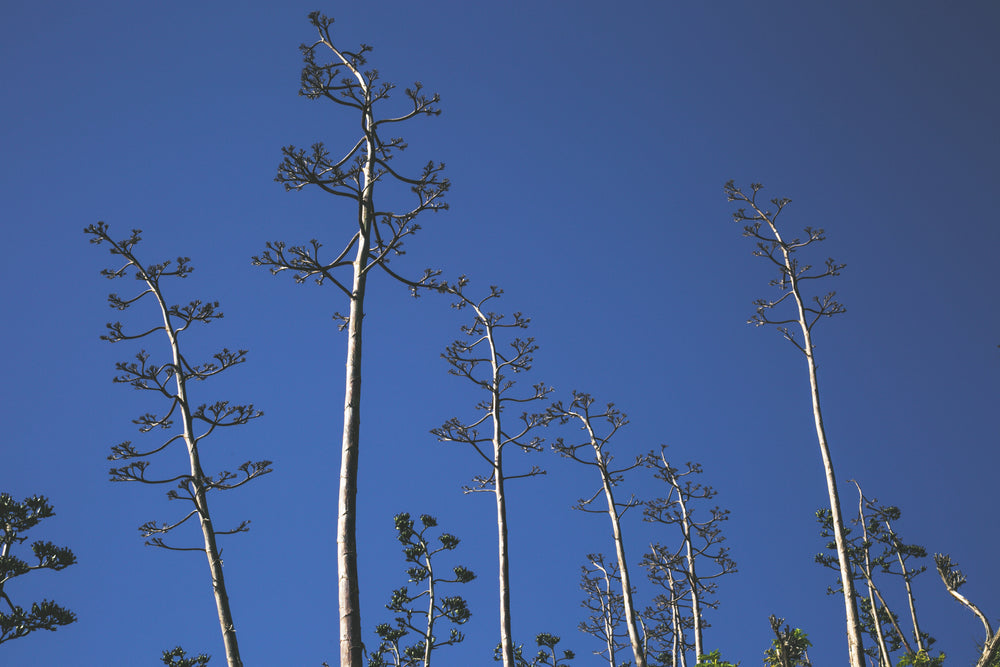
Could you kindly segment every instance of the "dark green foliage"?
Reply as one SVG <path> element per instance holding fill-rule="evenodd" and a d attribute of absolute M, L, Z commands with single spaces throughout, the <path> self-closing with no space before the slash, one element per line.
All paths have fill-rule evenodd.
<path fill-rule="evenodd" d="M 698 656 L 698 661 L 696 667 L 739 667 L 740 663 L 732 663 L 722 660 L 721 655 L 719 650 L 715 650 L 708 654 Z"/>
<path fill-rule="evenodd" d="M 377 649 L 369 658 L 369 667 L 406 667 L 429 664 L 431 653 L 435 649 L 461 642 L 465 636 L 456 628 L 451 628 L 447 639 L 438 639 L 433 632 L 436 622 L 443 619 L 457 626 L 466 623 L 471 615 L 466 602 L 461 596 L 440 596 L 439 589 L 440 584 L 468 583 L 476 578 L 473 572 L 460 565 L 452 568 L 453 577 L 445 578 L 435 574 L 433 557 L 444 551 L 453 551 L 461 541 L 451 534 L 443 533 L 436 537 L 439 546 L 433 547 L 427 532 L 437 526 L 437 519 L 426 514 L 420 516 L 421 529 L 416 530 L 408 512 L 394 516 L 397 538 L 402 545 L 406 562 L 411 565 L 406 570 L 410 582 L 423 585 L 419 593 L 411 594 L 407 585 L 392 592 L 387 609 L 400 614 L 395 617 L 395 625 L 384 623 L 378 625 L 375 630 L 381 641 Z M 401 645 L 400 641 L 412 632 L 421 638 L 409 645 Z M 415 605 L 419 600 L 424 607 L 419 610 Z"/>
<path fill-rule="evenodd" d="M 54 631 L 57 627 L 67 625 L 76 621 L 76 614 L 48 599 L 32 603 L 29 611 L 13 603 L 5 588 L 8 582 L 31 571 L 43 569 L 62 570 L 76 562 L 76 557 L 69 548 L 56 546 L 49 541 L 36 541 L 32 543 L 33 563 L 10 554 L 13 545 L 24 543 L 28 538 L 23 534 L 45 519 L 54 515 L 53 509 L 44 496 L 32 496 L 18 503 L 8 494 L 3 492 L 0 496 L 0 598 L 6 606 L 6 610 L 0 612 L 0 643 L 23 637 L 36 630 Z"/>
<path fill-rule="evenodd" d="M 821 537 L 827 540 L 824 546 L 828 551 L 832 551 L 835 553 L 822 552 L 815 555 L 815 562 L 839 572 L 839 567 L 836 553 L 836 545 L 833 539 L 833 526 L 830 509 L 822 508 L 815 511 L 816 518 L 821 527 Z M 857 565 L 860 558 L 860 548 L 858 544 L 858 538 L 847 540 L 850 563 Z M 832 595 L 842 591 L 842 583 L 838 578 L 836 587 L 831 586 L 827 588 L 827 594 Z M 849 528 L 845 528 L 845 538 L 850 536 L 853 531 Z M 859 578 L 860 574 L 854 574 L 855 579 Z"/>
<path fill-rule="evenodd" d="M 922 650 L 916 653 L 909 653 L 901 657 L 896 667 L 943 667 L 946 656 L 944 653 L 940 653 L 935 657 L 930 656 L 926 650 Z"/>
<path fill-rule="evenodd" d="M 161 658 L 162 663 L 170 667 L 205 667 L 208 663 L 211 656 L 203 653 L 193 657 L 186 657 L 186 653 L 179 645 L 173 649 L 169 651 L 164 651 Z"/>
<path fill-rule="evenodd" d="M 556 667 L 569 665 L 568 661 L 572 660 L 576 657 L 572 650 L 562 650 L 562 656 L 557 655 L 556 645 L 561 641 L 560 637 L 543 632 L 536 635 L 536 643 L 539 648 L 538 653 L 530 662 L 523 657 L 523 646 L 517 644 L 514 648 L 514 667 Z M 494 650 L 494 661 L 502 662 L 502 645 L 498 644 Z M 632 663 L 625 663 L 619 667 L 629 667 Z"/>
<path fill-rule="evenodd" d="M 782 628 L 783 619 L 771 615 L 769 619 L 770 625 L 775 637 L 770 648 L 765 651 L 764 664 L 769 667 L 812 667 L 808 655 L 808 648 L 812 645 L 806 634 L 800 629 L 792 629 L 787 624 Z"/>
<path fill-rule="evenodd" d="M 532 667 L 556 667 L 559 665 L 566 665 L 568 661 L 575 658 L 574 652 L 570 650 L 562 650 L 562 661 L 557 654 L 556 645 L 560 642 L 561 638 L 547 633 L 541 633 L 536 636 L 536 642 L 540 649 L 534 660 L 531 662 Z"/>

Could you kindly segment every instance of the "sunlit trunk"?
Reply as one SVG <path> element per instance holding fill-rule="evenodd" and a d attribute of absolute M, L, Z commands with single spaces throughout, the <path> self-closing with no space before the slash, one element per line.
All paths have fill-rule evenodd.
<path fill-rule="evenodd" d="M 808 365 L 814 421 L 822 459 L 829 499 L 844 599 L 849 653 L 849 664 L 853 667 L 865 667 L 861 629 L 852 570 L 848 558 L 843 519 L 832 458 L 826 437 L 821 410 L 817 372 L 810 332 L 806 324 L 806 314 L 796 278 L 791 274 L 792 287 L 798 308 L 800 324 L 804 340 L 803 345 Z M 786 264 L 791 270 L 791 263 L 786 251 Z"/>
<path fill-rule="evenodd" d="M 183 422 L 183 435 L 189 457 L 191 481 L 187 483 L 194 499 L 204 540 L 204 548 L 211 574 L 213 590 L 228 667 L 243 667 L 223 572 L 223 567 L 209 510 L 204 485 L 205 475 L 200 463 L 200 458 L 194 433 L 193 419 L 187 395 L 185 377 L 179 344 L 168 313 L 168 307 L 158 289 L 150 284 L 153 293 L 159 303 L 164 321 L 164 329 L 170 339 L 178 402 Z"/>
<path fill-rule="evenodd" d="M 356 530 L 360 426 L 362 342 L 364 303 L 374 210 L 372 173 L 374 165 L 373 140 L 369 132 L 373 122 L 369 108 L 365 115 L 368 153 L 362 172 L 363 186 L 361 199 L 358 203 L 359 236 L 357 254 L 353 264 L 353 283 L 349 316 L 344 417 L 338 501 L 337 545 L 340 657 L 342 667 L 362 667 L 364 650 L 361 623 Z"/>

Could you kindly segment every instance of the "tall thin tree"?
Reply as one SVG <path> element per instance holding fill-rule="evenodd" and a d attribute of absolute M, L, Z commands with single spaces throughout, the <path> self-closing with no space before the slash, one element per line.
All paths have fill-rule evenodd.
<path fill-rule="evenodd" d="M 749 196 L 730 180 L 724 187 L 729 201 L 747 205 L 750 209 L 740 208 L 733 214 L 733 220 L 744 225 L 744 235 L 754 240 L 756 245 L 755 255 L 767 259 L 778 271 L 779 276 L 768 283 L 780 290 L 781 296 L 776 299 L 759 299 L 754 302 L 756 313 L 748 322 L 757 326 L 774 325 L 804 356 L 807 363 L 813 416 L 829 499 L 832 522 L 843 588 L 849 659 L 850 667 L 864 667 L 864 650 L 853 577 L 845 537 L 844 523 L 833 461 L 826 433 L 821 409 L 817 368 L 812 330 L 820 320 L 845 312 L 843 305 L 836 301 L 834 292 L 808 299 L 803 289 L 805 282 L 838 275 L 845 265 L 827 259 L 823 269 L 813 272 L 811 265 L 799 263 L 796 252 L 825 239 L 823 229 L 805 228 L 806 238 L 786 240 L 777 225 L 777 218 L 791 201 L 787 198 L 772 198 L 773 212 L 761 207 L 766 205 L 757 201 L 762 184 L 752 184 Z M 792 301 L 794 309 L 792 316 L 772 316 L 771 311 L 786 301 Z M 797 326 L 802 337 L 800 341 L 789 326 Z"/>
<path fill-rule="evenodd" d="M 299 94 L 311 100 L 325 99 L 357 113 L 361 131 L 355 143 L 338 158 L 332 157 L 322 143 L 314 143 L 309 151 L 287 145 L 276 179 L 288 190 L 300 190 L 312 185 L 330 194 L 350 200 L 356 205 L 356 219 L 349 224 L 349 240 L 333 257 L 320 257 L 321 243 L 313 239 L 308 245 L 288 246 L 281 241 L 268 242 L 264 251 L 253 259 L 254 264 L 269 267 L 273 274 L 289 270 L 300 284 L 309 278 L 335 286 L 349 300 L 349 314 L 335 316 L 348 331 L 344 413 L 338 505 L 337 547 L 340 660 L 342 666 L 361 667 L 363 650 L 357 561 L 356 518 L 360 434 L 362 335 L 368 275 L 376 268 L 415 291 L 435 284 L 436 271 L 426 270 L 421 278 L 407 279 L 388 266 L 392 257 L 403 254 L 404 240 L 420 228 L 414 221 L 420 213 L 448 208 L 442 197 L 450 185 L 441 175 L 444 165 L 428 162 L 416 176 L 403 175 L 390 162 L 407 146 L 402 139 L 382 136 L 388 128 L 421 115 L 438 115 L 438 95 L 425 95 L 419 82 L 404 92 L 409 104 L 397 114 L 377 115 L 395 86 L 379 79 L 378 70 L 364 68 L 371 47 L 363 44 L 354 52 L 337 47 L 330 31 L 335 20 L 315 11 L 308 16 L 319 36 L 311 45 L 301 45 L 304 63 Z M 415 203 L 404 210 L 386 210 L 375 205 L 376 185 L 395 183 L 415 194 Z M 343 270 L 351 276 L 349 281 L 337 277 Z"/>
<path fill-rule="evenodd" d="M 485 393 L 486 398 L 477 404 L 479 416 L 466 423 L 454 417 L 431 432 L 442 441 L 470 445 L 487 464 L 490 473 L 474 477 L 474 486 L 465 488 L 466 492 L 488 492 L 493 494 L 496 502 L 500 615 L 500 640 L 499 651 L 504 667 L 517 667 L 511 625 L 509 548 L 506 482 L 545 473 L 537 465 L 520 474 L 508 474 L 503 453 L 512 446 L 525 451 L 539 451 L 543 440 L 532 433 L 547 422 L 544 414 L 524 412 L 518 418 L 508 419 L 504 411 L 544 399 L 552 390 L 543 384 L 535 384 L 531 392 L 515 393 L 516 382 L 509 376 L 529 371 L 537 348 L 533 338 L 522 338 L 516 333 L 528 327 L 530 319 L 518 312 L 506 320 L 504 315 L 488 310 L 488 304 L 501 296 L 502 290 L 493 285 L 488 295 L 477 300 L 465 295 L 467 280 L 463 277 L 447 291 L 456 298 L 454 308 L 472 310 L 471 323 L 462 327 L 465 337 L 452 343 L 442 355 L 450 365 L 449 373 L 468 379 Z M 511 341 L 502 340 L 509 331 L 515 334 Z"/>
<path fill-rule="evenodd" d="M 133 230 L 130 236 L 121 240 L 111 239 L 106 223 L 100 222 L 85 229 L 93 244 L 107 244 L 111 255 L 120 258 L 124 263 L 101 271 L 109 280 L 131 275 L 144 285 L 138 295 L 127 297 L 111 294 L 108 298 L 110 307 L 123 312 L 142 300 L 156 302 L 162 324 L 129 333 L 121 322 L 109 323 L 103 339 L 112 343 L 143 339 L 162 331 L 168 342 L 169 361 L 157 364 L 144 349 L 135 355 L 136 361 L 116 363 L 118 374 L 113 381 L 165 396 L 169 405 L 162 415 L 146 413 L 134 420 L 141 433 L 173 429 L 175 419 L 180 420 L 180 429 L 153 447 L 140 449 L 127 440 L 113 447 L 109 460 L 130 462 L 110 470 L 112 481 L 127 481 L 175 487 L 166 493 L 169 500 L 188 500 L 192 508 L 184 517 L 173 523 L 146 522 L 140 529 L 148 544 L 169 550 L 203 552 L 207 558 L 228 667 L 243 667 L 217 537 L 247 531 L 249 523 L 247 519 L 231 530 L 216 530 L 209 507 L 208 492 L 235 489 L 271 471 L 271 461 L 246 461 L 234 472 L 223 470 L 214 475 L 207 474 L 202 463 L 202 446 L 204 439 L 220 428 L 243 425 L 264 414 L 251 404 L 237 405 L 224 401 L 199 405 L 193 401 L 189 385 L 209 378 L 246 361 L 247 351 L 224 349 L 214 355 L 214 361 L 193 364 L 182 352 L 181 341 L 192 324 L 206 324 L 223 317 L 218 302 L 193 301 L 184 306 L 169 304 L 160 283 L 165 278 L 184 278 L 193 271 L 188 258 L 180 256 L 175 263 L 146 264 L 137 259 L 135 248 L 141 239 L 140 230 Z M 186 448 L 190 470 L 182 474 L 148 477 L 149 458 L 165 450 L 179 442 Z M 166 544 L 163 537 L 192 518 L 196 516 L 201 528 L 203 547 L 186 547 Z"/>
<path fill-rule="evenodd" d="M 557 439 L 552 448 L 561 455 L 574 461 L 597 468 L 601 479 L 601 486 L 589 499 L 581 499 L 575 507 L 583 511 L 607 513 L 611 524 L 620 580 L 624 618 L 636 667 L 646 667 L 647 663 L 644 633 L 640 632 L 640 622 L 633 598 L 633 592 L 621 523 L 622 516 L 630 509 L 640 504 L 634 497 L 624 502 L 615 499 L 615 488 L 623 479 L 625 473 L 643 464 L 643 457 L 637 457 L 631 464 L 618 468 L 612 466 L 614 457 L 609 450 L 609 443 L 619 429 L 628 423 L 628 418 L 610 403 L 601 411 L 591 411 L 594 400 L 589 394 L 574 391 L 572 400 L 568 406 L 556 401 L 548 410 L 548 417 L 564 424 L 571 421 L 578 422 L 586 434 L 583 442 L 576 444 L 566 444 L 562 438 Z M 602 510 L 590 509 L 589 504 L 603 493 L 607 505 Z M 608 432 L 599 436 L 596 424 L 606 422 Z M 580 450 L 591 450 L 593 459 L 582 454 Z"/>
<path fill-rule="evenodd" d="M 384 622 L 375 628 L 381 642 L 369 658 L 368 667 L 430 667 L 434 650 L 462 642 L 465 636 L 457 627 L 450 628 L 448 639 L 438 638 L 435 632 L 439 622 L 449 622 L 456 627 L 466 623 L 471 616 L 466 600 L 460 595 L 443 596 L 442 585 L 467 583 L 475 579 L 475 573 L 460 565 L 452 567 L 453 577 L 435 570 L 436 556 L 442 552 L 456 550 L 461 540 L 448 533 L 442 533 L 436 537 L 438 545 L 432 543 L 428 531 L 437 526 L 437 520 L 429 515 L 420 515 L 421 528 L 416 530 L 408 512 L 394 516 L 398 540 L 402 544 L 410 583 L 416 584 L 420 588 L 412 593 L 407 585 L 393 591 L 387 609 L 397 613 L 394 626 Z M 420 638 L 408 645 L 401 646 L 399 641 L 412 633 Z"/>
<path fill-rule="evenodd" d="M 695 657 L 705 654 L 703 639 L 704 628 L 709 625 L 705 618 L 705 609 L 718 607 L 718 600 L 713 598 L 720 577 L 737 571 L 736 563 L 731 557 L 721 527 L 722 522 L 728 520 L 729 512 L 717 506 L 708 508 L 707 514 L 698 506 L 714 499 L 718 492 L 712 487 L 693 480 L 704 471 L 700 463 L 687 462 L 683 470 L 675 467 L 667 459 L 665 446 L 658 452 L 650 452 L 645 461 L 655 472 L 656 477 L 667 484 L 667 495 L 647 501 L 644 510 L 644 520 L 667 526 L 675 526 L 680 532 L 680 541 L 673 551 L 660 544 L 653 544 L 650 553 L 645 556 L 643 563 L 658 575 L 659 582 L 663 582 L 662 571 L 672 572 L 687 583 L 683 588 L 690 600 L 692 633 Z"/>

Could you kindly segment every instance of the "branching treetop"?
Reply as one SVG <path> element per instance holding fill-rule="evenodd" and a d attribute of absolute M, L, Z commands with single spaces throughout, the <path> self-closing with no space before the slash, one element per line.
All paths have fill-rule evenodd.
<path fill-rule="evenodd" d="M 500 460 L 499 452 L 510 444 L 524 451 L 541 451 L 543 439 L 532 432 L 548 423 L 547 414 L 522 411 L 512 429 L 502 417 L 504 409 L 544 399 L 553 389 L 542 383 L 534 384 L 529 392 L 514 392 L 515 381 L 508 376 L 529 371 L 537 346 L 532 337 L 522 338 L 516 334 L 517 329 L 527 329 L 530 319 L 517 311 L 509 319 L 503 314 L 488 310 L 489 303 L 503 294 L 500 288 L 491 285 L 488 295 L 475 300 L 465 293 L 467 281 L 463 275 L 455 285 L 444 285 L 443 290 L 456 298 L 453 307 L 459 310 L 469 309 L 474 312 L 471 322 L 460 328 L 465 337 L 454 341 L 441 356 L 450 364 L 449 373 L 465 378 L 483 390 L 485 397 L 475 407 L 481 414 L 469 423 L 453 418 L 431 432 L 442 441 L 470 444 L 490 466 L 491 474 L 474 478 L 477 486 L 466 490 L 484 490 L 494 482 Z M 505 479 L 511 480 L 545 473 L 534 465 L 528 472 L 516 475 L 503 474 Z M 516 333 L 505 345 L 500 339 L 503 332 Z M 484 425 L 492 427 L 481 432 Z"/>
<path fill-rule="evenodd" d="M 313 185 L 328 193 L 358 202 L 355 230 L 340 252 L 331 257 L 321 257 L 321 243 L 314 239 L 307 245 L 289 246 L 280 241 L 268 242 L 264 252 L 253 258 L 254 264 L 269 267 L 274 274 L 289 270 L 298 283 L 313 278 L 319 285 L 329 281 L 351 298 L 352 292 L 347 283 L 337 276 L 338 269 L 361 262 L 360 272 L 365 275 L 376 266 L 406 285 L 416 294 L 420 287 L 440 288 L 434 277 L 440 272 L 428 269 L 417 279 L 405 278 L 389 268 L 390 258 L 404 254 L 404 239 L 421 229 L 414 221 L 420 213 L 448 209 L 443 197 L 451 185 L 442 175 L 444 163 L 427 162 L 417 174 L 404 174 L 390 163 L 407 146 L 401 137 L 384 137 L 381 132 L 390 126 L 424 115 L 438 115 L 439 95 L 426 95 L 419 81 L 403 92 L 409 103 L 399 112 L 382 115 L 375 113 L 390 96 L 396 85 L 380 80 L 378 70 L 364 69 L 371 47 L 363 44 L 354 52 L 338 48 L 331 34 L 332 19 L 314 11 L 309 17 L 318 34 L 315 42 L 300 47 L 303 57 L 300 94 L 310 100 L 324 99 L 360 112 L 359 134 L 351 147 L 338 156 L 332 156 L 322 142 L 314 143 L 308 151 L 289 144 L 281 150 L 284 156 L 275 179 L 288 190 L 300 190 Z M 375 186 L 382 182 L 394 182 L 410 190 L 415 198 L 413 204 L 400 210 L 381 209 L 375 202 Z M 361 256 L 355 261 L 347 256 L 363 244 Z"/>
<path fill-rule="evenodd" d="M 177 420 L 180 428 L 155 445 L 141 449 L 126 441 L 112 447 L 108 460 L 128 462 L 110 470 L 111 480 L 175 485 L 166 495 L 171 500 L 182 499 L 190 501 L 195 507 L 177 522 L 168 523 L 146 522 L 139 529 L 152 545 L 177 550 L 203 551 L 202 547 L 181 548 L 166 546 L 161 536 L 204 512 L 198 495 L 214 489 L 227 490 L 236 488 L 271 471 L 271 461 L 247 461 L 238 466 L 237 472 L 223 470 L 213 476 L 203 472 L 197 450 L 204 439 L 220 428 L 240 426 L 264 414 L 252 404 L 238 405 L 225 401 L 196 405 L 191 403 L 187 386 L 188 382 L 205 380 L 246 361 L 247 351 L 223 349 L 213 355 L 213 361 L 192 364 L 183 353 L 180 341 L 193 323 L 207 324 L 223 317 L 218 302 L 193 301 L 185 305 L 168 304 L 160 281 L 166 277 L 186 278 L 193 270 L 188 257 L 178 257 L 175 263 L 144 264 L 136 257 L 135 248 L 141 240 L 141 230 L 133 229 L 127 238 L 116 240 L 110 236 L 107 223 L 99 222 L 84 229 L 93 244 L 106 244 L 111 255 L 122 259 L 123 263 L 100 271 L 106 278 L 115 279 L 131 275 L 143 284 L 136 296 L 123 297 L 113 293 L 108 298 L 110 307 L 123 312 L 145 298 L 157 302 L 162 324 L 132 333 L 120 322 L 109 323 L 102 339 L 114 343 L 143 339 L 157 332 L 165 333 L 170 353 L 168 362 L 154 363 L 146 350 L 140 350 L 133 361 L 117 362 L 114 382 L 157 393 L 168 399 L 168 406 L 162 414 L 146 413 L 132 420 L 141 433 L 173 429 Z M 186 444 L 193 471 L 165 477 L 152 477 L 146 474 L 151 465 L 147 459 L 176 443 Z M 245 531 L 249 522 L 245 521 L 232 530 L 214 532 L 219 535 Z"/>
<path fill-rule="evenodd" d="M 798 342 L 788 325 L 799 323 L 807 334 L 820 319 L 846 312 L 845 306 L 835 300 L 835 291 L 806 301 L 801 292 L 801 282 L 839 275 L 846 265 L 837 263 L 831 258 L 826 259 L 822 270 L 814 270 L 812 265 L 800 263 L 794 255 L 800 250 L 825 239 L 824 230 L 804 227 L 805 237 L 786 240 L 778 229 L 777 219 L 791 200 L 787 198 L 774 198 L 769 201 L 776 209 L 772 212 L 758 202 L 758 195 L 763 186 L 758 183 L 751 184 L 751 194 L 747 195 L 730 180 L 724 187 L 728 200 L 747 204 L 750 209 L 740 208 L 732 215 L 735 222 L 744 223 L 744 235 L 756 241 L 755 256 L 765 258 L 778 269 L 779 276 L 768 283 L 781 291 L 781 296 L 774 300 L 762 299 L 755 300 L 756 313 L 747 322 L 756 326 L 775 325 L 783 335 L 801 351 L 806 352 L 803 344 Z M 793 297 L 799 309 L 795 317 L 775 317 L 770 312 L 789 297 Z"/>

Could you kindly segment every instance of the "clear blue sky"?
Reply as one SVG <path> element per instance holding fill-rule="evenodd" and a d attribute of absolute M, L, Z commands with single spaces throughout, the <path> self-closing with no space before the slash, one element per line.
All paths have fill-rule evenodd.
<path fill-rule="evenodd" d="M 633 423 L 617 438 L 623 459 L 667 443 L 678 461 L 697 460 L 732 516 L 725 530 L 740 572 L 723 580 L 705 643 L 744 665 L 760 664 L 773 612 L 809 633 L 817 666 L 845 660 L 841 601 L 823 594 L 834 577 L 811 561 L 822 545 L 812 514 L 827 502 L 801 356 L 777 333 L 744 324 L 772 275 L 731 219 L 722 184 L 764 182 L 768 195 L 792 197 L 785 225 L 824 227 L 830 239 L 817 250 L 849 265 L 835 286 L 848 314 L 818 327 L 817 348 L 831 446 L 849 508 L 851 479 L 905 513 L 898 527 L 906 540 L 954 556 L 970 579 L 964 591 L 995 620 L 1000 614 L 994 481 L 1000 458 L 996 425 L 1000 331 L 996 294 L 998 148 L 1000 7 L 993 3 L 619 2 L 402 3 L 95 2 L 6 3 L 0 11 L 0 179 L 5 255 L 2 271 L 2 489 L 18 497 L 45 493 L 58 511 L 33 536 L 73 547 L 80 563 L 62 573 L 38 573 L 8 588 L 16 602 L 51 597 L 79 613 L 78 624 L 3 645 L 3 665 L 150 665 L 175 643 L 224 661 L 204 557 L 145 548 L 135 527 L 178 511 L 158 489 L 107 482 L 108 447 L 138 436 L 130 419 L 161 407 L 154 398 L 111 383 L 114 361 L 131 358 L 136 348 L 102 344 L 107 292 L 130 288 L 100 278 L 107 251 L 87 245 L 82 227 L 104 219 L 118 235 L 145 229 L 141 253 L 150 260 L 189 255 L 197 271 L 187 281 L 168 285 L 172 300 L 219 299 L 227 317 L 198 333 L 198 345 L 250 349 L 250 362 L 196 389 L 207 403 L 222 398 L 258 404 L 266 417 L 215 441 L 208 465 L 232 467 L 247 459 L 272 458 L 275 473 L 214 503 L 218 524 L 253 519 L 251 533 L 224 542 L 226 571 L 243 654 L 247 665 L 316 665 L 336 659 L 335 498 L 342 410 L 344 342 L 329 315 L 347 307 L 338 292 L 274 277 L 249 263 L 267 240 L 343 242 L 353 222 L 351 205 L 316 192 L 289 194 L 272 181 L 283 144 L 350 146 L 357 121 L 343 110 L 297 97 L 301 43 L 314 37 L 305 15 L 316 8 L 334 16 L 342 45 L 374 44 L 370 63 L 401 86 L 418 79 L 442 96 L 443 115 L 409 124 L 404 165 L 443 160 L 453 184 L 450 212 L 428 217 L 400 265 L 470 275 L 472 290 L 504 286 L 503 308 L 528 313 L 540 348 L 530 381 L 586 391 L 627 411 Z M 452 416 L 469 416 L 476 400 L 439 357 L 462 321 L 440 296 L 411 301 L 400 286 L 377 279 L 369 290 L 362 429 L 360 544 L 366 631 L 391 616 L 382 606 L 405 577 L 391 522 L 395 512 L 430 513 L 464 541 L 456 557 L 480 575 L 465 591 L 473 613 L 464 646 L 440 653 L 441 664 L 486 665 L 497 640 L 493 507 L 488 495 L 463 496 L 460 487 L 481 470 L 472 451 L 439 443 L 427 432 Z M 596 488 L 592 474 L 548 452 L 532 459 L 550 473 L 510 489 L 514 632 L 527 645 L 540 630 L 561 635 L 580 667 L 596 664 L 593 641 L 579 633 L 579 568 L 587 552 L 612 549 L 606 520 L 568 509 Z M 922 623 L 956 665 L 969 664 L 983 629 L 929 571 L 916 582 Z M 634 518 L 626 527 L 633 561 L 656 535 Z M 653 479 L 639 475 L 627 482 L 640 496 L 660 493 Z"/>

